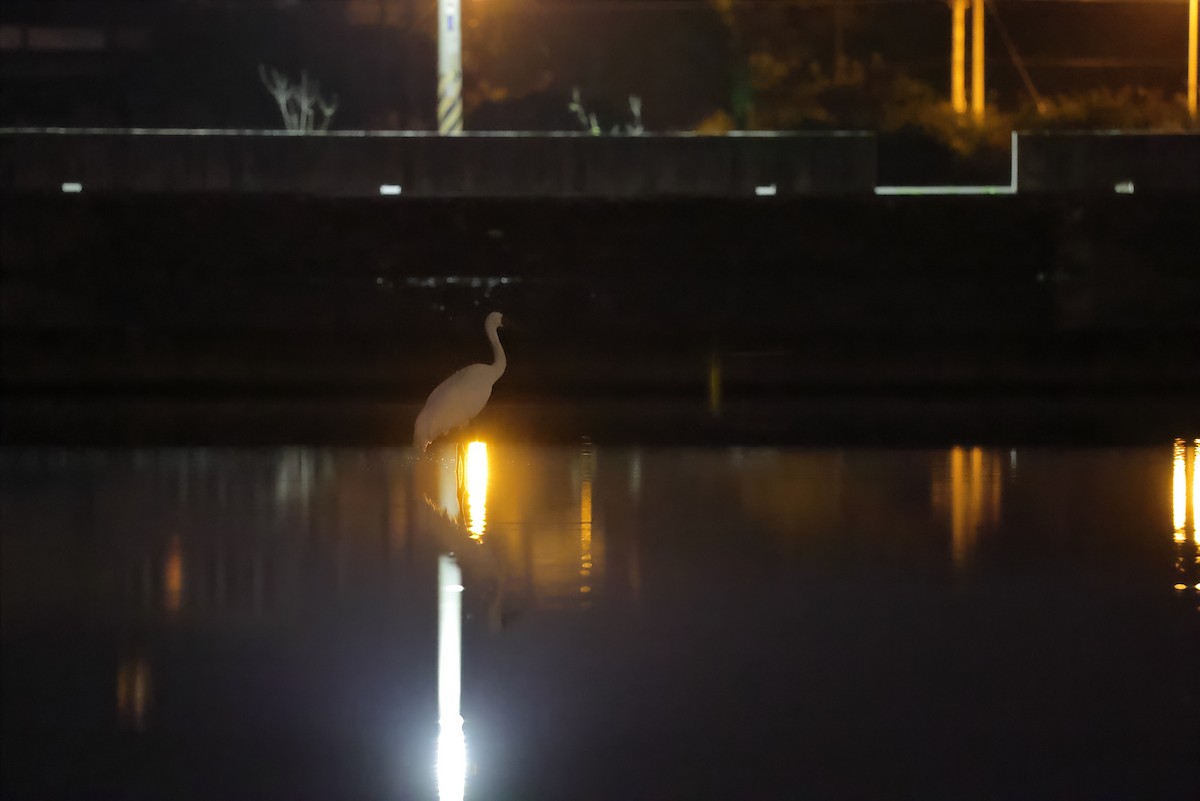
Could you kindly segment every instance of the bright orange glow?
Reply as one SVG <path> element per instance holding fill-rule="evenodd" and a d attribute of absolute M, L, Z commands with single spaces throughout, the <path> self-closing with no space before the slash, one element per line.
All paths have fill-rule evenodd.
<path fill-rule="evenodd" d="M 1182 591 L 1187 589 L 1187 585 L 1181 583 L 1177 583 L 1174 585 L 1174 589 Z"/>
<path fill-rule="evenodd" d="M 184 581 L 183 558 L 181 544 L 179 537 L 174 535 L 170 541 L 163 568 L 164 605 L 168 612 L 177 612 L 182 608 Z"/>
<path fill-rule="evenodd" d="M 590 581 L 591 569 L 593 563 L 592 544 L 593 531 L 592 492 L 592 485 L 593 455 L 590 450 L 585 449 L 582 455 L 582 474 L 580 492 L 580 592 L 587 593 L 591 591 Z"/>
<path fill-rule="evenodd" d="M 978 447 L 967 449 L 957 445 L 949 451 L 947 472 L 940 479 L 935 476 L 934 493 L 934 505 L 944 508 L 944 504 L 949 503 L 952 557 L 956 565 L 963 566 L 967 560 L 981 529 L 986 525 L 994 525 L 999 519 L 1001 500 L 1001 470 L 999 457 Z"/>
<path fill-rule="evenodd" d="M 977 524 L 984 516 L 984 481 L 983 452 L 981 448 L 976 447 L 971 450 L 970 508 Z"/>
<path fill-rule="evenodd" d="M 972 12 L 972 112 L 975 122 L 980 123 L 984 121 L 985 107 L 985 43 L 984 4 L 983 0 L 973 0 Z"/>
<path fill-rule="evenodd" d="M 1186 102 L 1189 115 L 1194 121 L 1198 115 L 1198 39 L 1200 39 L 1200 2 L 1196 0 L 1189 0 L 1188 38 L 1187 95 Z"/>
<path fill-rule="evenodd" d="M 1187 538 L 1185 531 L 1187 508 L 1186 451 L 1185 441 L 1181 438 L 1177 438 L 1174 443 L 1172 497 L 1174 541 L 1181 543 Z"/>
<path fill-rule="evenodd" d="M 964 468 L 964 449 L 956 446 L 952 449 L 950 457 L 951 518 L 952 538 L 952 550 L 954 561 L 959 564 L 964 562 L 969 544 L 968 539 L 968 527 L 966 521 L 967 511 L 963 489 L 965 485 Z M 973 531 L 969 534 L 973 540 Z"/>
<path fill-rule="evenodd" d="M 965 52 L 965 22 L 967 7 L 967 0 L 952 0 L 952 52 L 951 56 L 952 72 L 951 96 L 953 109 L 956 114 L 965 114 L 967 110 L 967 104 L 965 82 L 966 61 Z"/>
<path fill-rule="evenodd" d="M 482 540 L 486 529 L 486 510 L 489 475 L 488 449 L 486 442 L 474 441 L 467 445 L 465 463 L 465 477 L 467 516 L 467 527 L 471 534 L 471 539 Z"/>
<path fill-rule="evenodd" d="M 1196 439 L 1193 444 L 1191 505 L 1192 509 L 1192 527 L 1193 541 L 1200 547 L 1200 511 L 1197 507 L 1200 503 L 1200 439 Z"/>

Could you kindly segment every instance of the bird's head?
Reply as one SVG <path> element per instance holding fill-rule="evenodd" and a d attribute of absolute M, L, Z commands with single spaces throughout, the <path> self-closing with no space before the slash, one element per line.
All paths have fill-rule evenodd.
<path fill-rule="evenodd" d="M 504 322 L 503 315 L 499 312 L 491 312 L 487 317 L 485 321 L 485 328 L 489 330 L 494 330 L 504 326 Z"/>

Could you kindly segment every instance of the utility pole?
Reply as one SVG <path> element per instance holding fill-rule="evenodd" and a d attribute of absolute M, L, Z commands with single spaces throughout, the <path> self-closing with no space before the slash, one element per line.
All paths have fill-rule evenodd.
<path fill-rule="evenodd" d="M 951 0 L 952 18 L 951 59 L 951 92 L 952 108 L 956 114 L 961 115 L 966 114 L 967 108 L 965 72 L 966 68 L 965 47 L 966 42 L 965 29 L 965 22 L 968 0 Z"/>
<path fill-rule="evenodd" d="M 1200 35 L 1198 31 L 1198 0 L 1189 0 L 1189 43 L 1187 93 L 1187 106 L 1189 115 L 1193 121 L 1197 120 L 1198 110 L 1197 106 L 1198 58 L 1198 39 Z"/>
<path fill-rule="evenodd" d="M 438 0 L 438 131 L 444 135 L 461 134 L 463 129 L 461 39 L 461 0 Z"/>
<path fill-rule="evenodd" d="M 985 110 L 985 91 L 984 56 L 985 52 L 984 37 L 984 0 L 973 0 L 972 7 L 972 113 L 976 123 L 983 122 Z"/>

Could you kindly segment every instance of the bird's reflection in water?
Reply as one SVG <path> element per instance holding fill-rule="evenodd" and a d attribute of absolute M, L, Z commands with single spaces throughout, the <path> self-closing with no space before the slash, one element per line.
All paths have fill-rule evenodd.
<path fill-rule="evenodd" d="M 463 578 L 454 556 L 441 555 L 438 562 L 438 691 L 439 729 L 435 767 L 438 794 L 441 801 L 461 801 L 465 793 L 467 759 L 464 720 L 461 714 L 461 646 Z"/>
<path fill-rule="evenodd" d="M 500 621 L 501 583 L 494 559 L 485 543 L 489 467 L 487 442 L 476 440 L 463 447 L 451 446 L 441 448 L 438 458 L 442 506 L 431 503 L 452 525 L 451 530 L 441 532 L 442 547 L 450 552 L 439 557 L 438 576 L 439 653 L 438 660 L 439 727 L 436 761 L 437 792 L 441 801 L 460 801 L 464 798 L 468 761 L 464 720 L 460 711 L 462 612 L 465 581 L 459 559 L 473 567 L 472 582 L 483 585 L 488 602 L 488 618 Z M 454 475 L 454 493 L 449 494 L 445 481 L 449 475 Z M 453 459 L 452 471 L 445 463 Z"/>
<path fill-rule="evenodd" d="M 461 556 L 467 676 L 487 680 L 464 690 L 465 736 L 452 717 L 445 729 L 445 788 L 461 786 L 448 770 L 470 758 L 480 761 L 479 796 L 496 769 L 512 788 L 532 782 L 543 768 L 509 758 L 556 748 L 573 720 L 599 724 L 602 738 L 620 738 L 644 724 L 635 697 L 652 713 L 695 710 L 691 731 L 654 730 L 629 746 L 684 734 L 701 750 L 746 714 L 771 713 L 775 699 L 804 688 L 776 643 L 753 632 L 761 611 L 831 647 L 810 649 L 829 656 L 811 676 L 844 676 L 837 698 L 854 698 L 852 726 L 889 731 L 876 702 L 894 686 L 860 687 L 866 673 L 905 685 L 926 664 L 938 670 L 960 646 L 979 678 L 930 684 L 921 692 L 946 695 L 943 742 L 991 735 L 972 710 L 1011 684 L 1011 647 L 1044 652 L 1037 675 L 985 712 L 1010 716 L 999 722 L 1037 758 L 1043 728 L 1061 732 L 1064 764 L 1075 764 L 1079 718 L 1107 744 L 1127 728 L 1137 734 L 1113 747 L 1139 760 L 1127 786 L 1175 763 L 1158 758 L 1190 734 L 1177 702 L 1195 681 L 1178 651 L 1182 626 L 1160 600 L 1168 596 L 1192 620 L 1197 603 L 1197 443 L 1194 436 L 1144 449 L 1029 449 L 1015 474 L 1011 452 L 979 448 L 893 450 L 546 447 L 487 440 L 486 478 L 464 467 L 461 504 L 454 445 L 440 461 L 401 450 L 0 452 L 5 628 L 19 645 L 5 651 L 31 689 L 6 698 L 6 723 L 45 746 L 45 786 L 58 787 L 63 741 L 129 757 L 129 776 L 161 777 L 146 793 L 181 785 L 210 767 L 204 733 L 225 733 L 231 712 L 255 724 L 240 772 L 222 773 L 216 796 L 259 778 L 253 759 L 285 757 L 300 770 L 296 782 L 350 775 L 302 757 L 322 751 L 339 764 L 368 764 L 351 756 L 394 719 L 408 785 L 410 755 L 419 752 L 421 792 L 434 782 L 432 572 L 447 543 Z M 510 608 L 515 599 L 526 613 L 500 637 L 487 637 L 485 610 Z M 1088 719 L 1096 689 L 1112 690 L 1121 725 L 1107 730 L 1103 713 Z M 897 649 L 900 672 L 859 671 L 862 654 Z M 709 730 L 705 700 L 733 690 L 729 720 Z M 591 753 L 566 748 L 563 773 L 592 770 Z M 672 762 L 673 745 L 664 755 L 672 775 L 687 776 L 695 760 Z M 858 759 L 853 742 L 820 757 Z M 163 759 L 158 743 L 197 744 Z M 847 619 L 862 643 L 843 649 Z M 822 687 L 795 708 L 827 703 Z M 45 697 L 73 714 L 45 716 Z M 492 722 L 511 742 L 488 741 Z M 385 795 L 373 786 L 340 797 Z M 346 582 L 333 580 L 342 553 Z M 767 735 L 757 746 L 775 758 Z M 943 765 L 928 766 L 936 784 Z"/>
<path fill-rule="evenodd" d="M 476 439 L 463 447 L 450 443 L 436 449 L 432 462 L 436 478 L 436 499 L 426 494 L 426 502 L 441 516 L 455 525 L 459 534 L 464 533 L 471 539 L 482 544 L 486 533 L 487 517 L 487 498 L 490 475 L 488 443 Z M 457 547 L 454 542 L 443 543 L 450 551 Z"/>
<path fill-rule="evenodd" d="M 465 573 L 466 592 L 474 599 L 482 599 L 485 607 L 484 615 L 493 634 L 502 631 L 519 612 L 523 602 L 509 594 L 509 568 L 504 551 L 504 543 L 489 542 L 488 517 L 487 510 L 489 486 L 493 479 L 488 443 L 477 439 L 465 445 L 445 444 L 435 450 L 433 462 L 437 471 L 438 501 L 426 496 L 426 501 L 438 514 L 444 524 L 437 529 L 438 546 L 445 552 L 454 554 Z"/>

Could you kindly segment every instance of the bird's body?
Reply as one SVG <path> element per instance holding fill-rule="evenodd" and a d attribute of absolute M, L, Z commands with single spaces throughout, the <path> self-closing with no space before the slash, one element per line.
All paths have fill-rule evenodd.
<path fill-rule="evenodd" d="M 502 315 L 493 311 L 485 320 L 485 330 L 492 345 L 494 360 L 492 364 L 474 364 L 459 370 L 438 385 L 430 394 L 414 425 L 414 447 L 424 451 L 433 440 L 453 429 L 465 425 L 483 409 L 490 397 L 494 383 L 503 373 L 506 367 L 506 357 L 498 339 L 497 329 L 502 326 Z"/>

